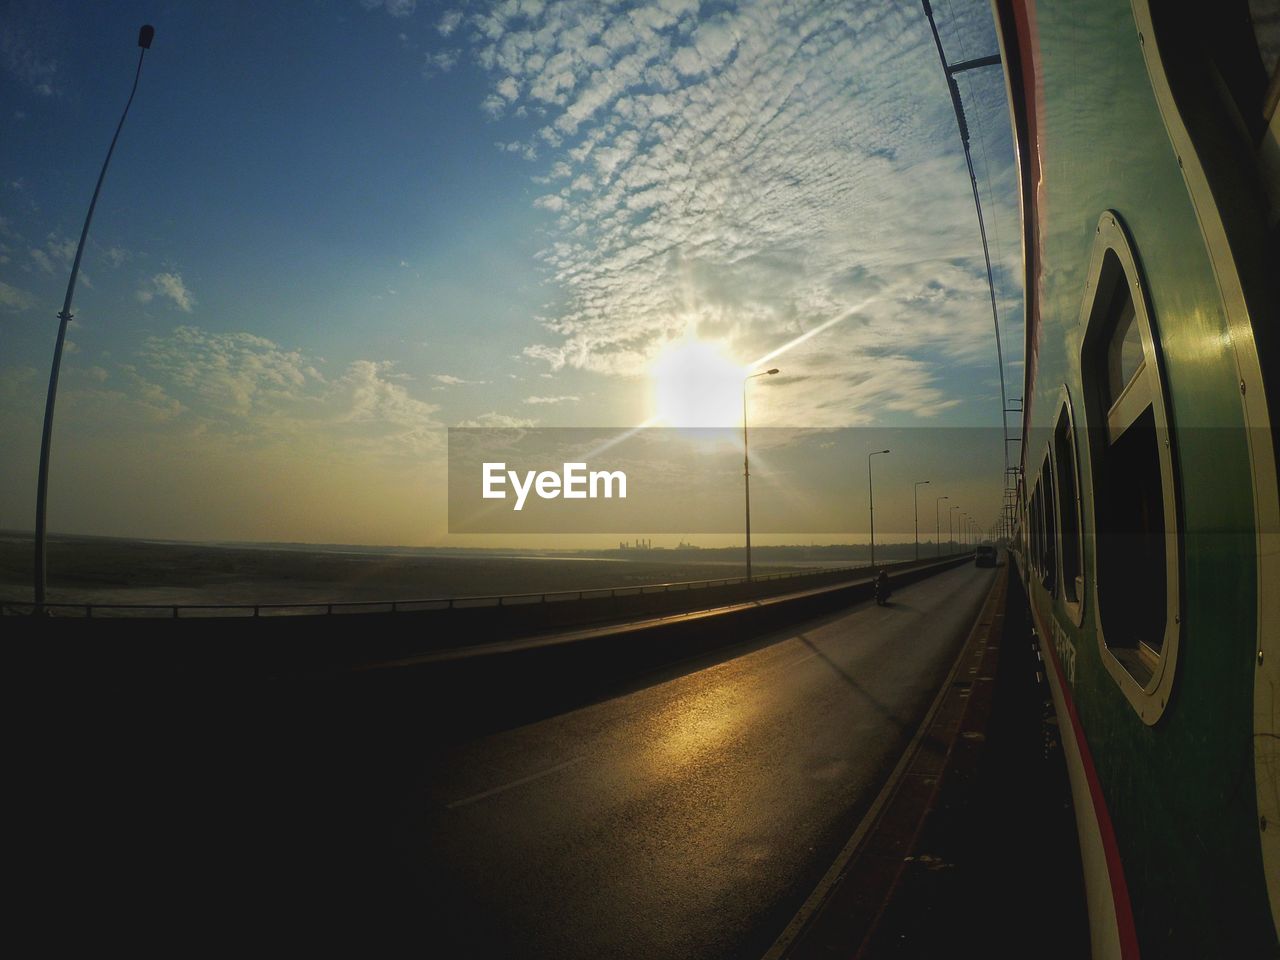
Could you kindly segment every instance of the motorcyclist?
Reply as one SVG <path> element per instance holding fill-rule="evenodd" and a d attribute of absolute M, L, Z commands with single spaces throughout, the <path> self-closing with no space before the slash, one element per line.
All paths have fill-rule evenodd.
<path fill-rule="evenodd" d="M 882 604 L 886 602 L 890 593 L 887 569 L 881 568 L 878 573 L 875 583 L 875 595 L 878 602 Z"/>

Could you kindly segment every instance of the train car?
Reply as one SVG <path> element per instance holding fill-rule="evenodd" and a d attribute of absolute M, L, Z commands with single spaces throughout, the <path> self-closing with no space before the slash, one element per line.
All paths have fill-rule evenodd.
<path fill-rule="evenodd" d="M 1276 4 L 1227 0 L 1198 4 L 1152 0 L 993 0 L 1016 142 L 1022 213 L 1027 333 L 1016 555 L 1046 663 L 1073 785 L 1094 957 L 1268 957 L 1280 955 L 1280 705 L 1280 506 L 1271 411 L 1276 409 L 1280 184 Z"/>

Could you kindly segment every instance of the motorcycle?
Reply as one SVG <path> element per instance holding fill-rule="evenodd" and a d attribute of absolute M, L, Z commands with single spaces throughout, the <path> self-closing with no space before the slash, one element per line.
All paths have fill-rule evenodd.
<path fill-rule="evenodd" d="M 874 593 L 875 600 L 878 605 L 885 606 L 892 592 L 889 585 L 887 578 L 880 578 L 875 582 Z"/>

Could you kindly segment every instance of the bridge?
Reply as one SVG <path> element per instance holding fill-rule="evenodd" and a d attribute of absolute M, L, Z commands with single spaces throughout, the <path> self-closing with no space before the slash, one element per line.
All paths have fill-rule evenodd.
<path fill-rule="evenodd" d="M 368 610 L 223 610 L 215 617 L 171 606 L 159 617 L 57 620 L 58 652 L 31 649 L 22 701 L 58 747 L 37 758 L 35 822 L 55 821 L 51 850 L 85 867 L 70 884 L 99 922 L 165 941 L 201 930 L 232 941 L 265 933 L 289 943 L 353 936 L 366 948 L 382 938 L 440 955 L 595 957 L 816 957 L 862 945 L 874 955 L 903 938 L 922 951 L 963 939 L 996 950 L 1021 934 L 1016 907 L 1034 919 L 1027 878 L 1056 876 L 1064 901 L 1078 895 L 1079 864 L 1063 773 L 1017 578 L 962 555 L 894 566 L 890 604 L 874 604 L 868 571 L 826 571 L 770 580 L 718 581 L 578 597 L 554 595 Z M 1077 930 L 1064 933 L 1060 956 L 1072 956 L 1085 935 L 1081 903 Z M 1017 821 L 1040 839 L 1035 860 L 1017 846 Z M 180 650 L 163 627 L 175 616 L 187 618 Z M 1001 923 L 982 923 L 1000 897 Z M 1046 831 L 1044 810 L 1057 811 L 1057 831 Z M 1044 857 L 1068 867 L 1046 874 Z M 125 862 L 129 884 L 113 882 Z"/>

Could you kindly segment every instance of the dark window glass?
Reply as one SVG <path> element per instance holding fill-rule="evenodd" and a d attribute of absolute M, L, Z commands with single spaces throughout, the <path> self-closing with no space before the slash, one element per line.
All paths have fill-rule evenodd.
<path fill-rule="evenodd" d="M 1069 602 L 1079 603 L 1081 591 L 1079 580 L 1081 576 L 1079 501 L 1076 478 L 1077 468 L 1075 442 L 1071 421 L 1064 405 L 1054 435 L 1054 450 L 1056 466 L 1062 567 L 1061 571 L 1063 595 Z"/>
<path fill-rule="evenodd" d="M 1056 515 L 1053 482 L 1050 457 L 1046 457 L 1041 470 L 1041 489 L 1043 493 L 1043 509 L 1044 535 L 1042 545 L 1042 583 L 1051 594 L 1056 591 Z"/>
<path fill-rule="evenodd" d="M 1105 449 L 1104 480 L 1098 487 L 1098 582 L 1099 606 L 1108 643 L 1136 677 L 1144 673 L 1143 655 L 1160 655 L 1166 623 L 1166 573 L 1164 503 L 1159 460 L 1159 442 L 1152 409 L 1148 406 L 1117 440 Z M 1129 649 L 1139 662 L 1120 656 L 1123 649 Z"/>
<path fill-rule="evenodd" d="M 1041 531 L 1042 525 L 1040 509 L 1040 492 L 1038 488 L 1033 492 L 1030 504 L 1029 529 L 1030 541 L 1029 557 L 1033 570 L 1039 573 L 1041 569 Z"/>

